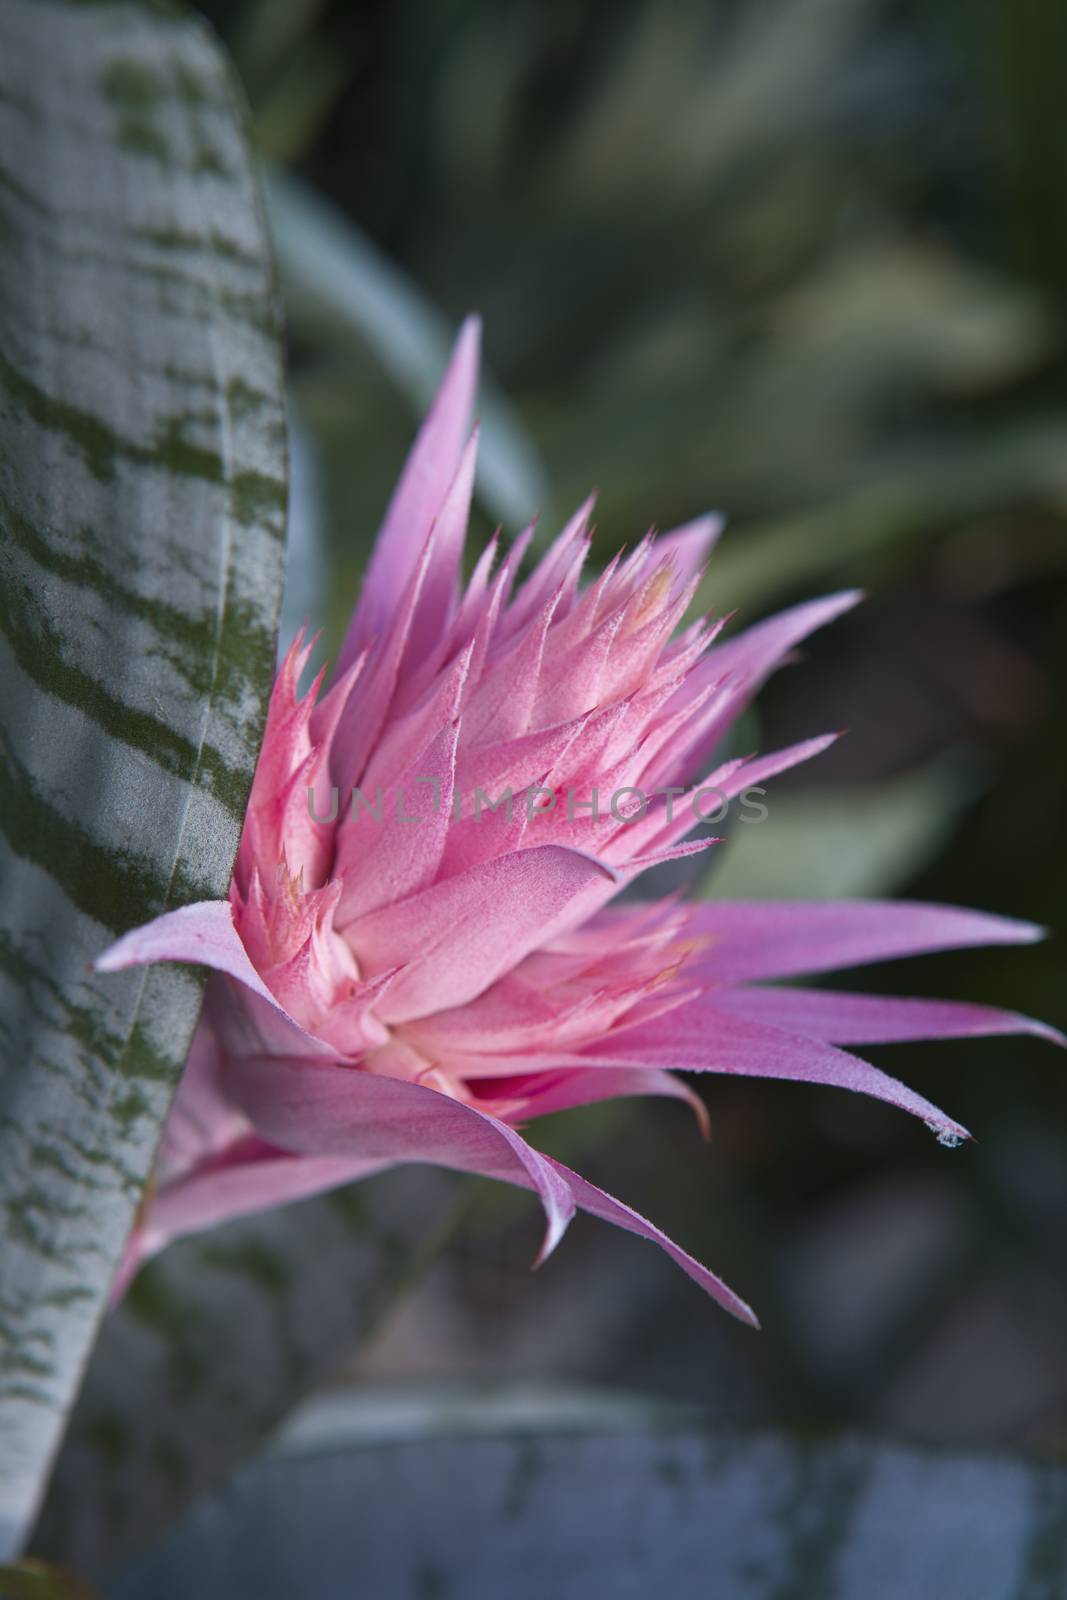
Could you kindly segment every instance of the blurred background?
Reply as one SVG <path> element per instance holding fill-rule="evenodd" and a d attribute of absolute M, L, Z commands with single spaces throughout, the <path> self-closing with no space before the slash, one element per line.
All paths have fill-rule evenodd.
<path fill-rule="evenodd" d="M 1067 128 L 1062 97 L 1067 11 L 1053 0 L 377 0 L 221 0 L 202 7 L 236 58 L 265 162 L 290 341 L 294 482 L 291 614 L 323 622 L 334 648 L 387 496 L 458 319 L 473 307 L 485 316 L 486 448 L 477 533 L 539 513 L 545 538 L 596 485 L 600 554 L 713 507 L 730 519 L 701 601 L 745 619 L 835 586 L 862 584 L 870 598 L 771 683 L 741 743 L 762 749 L 834 727 L 852 730 L 830 754 L 772 789 L 769 822 L 724 844 L 698 893 L 789 897 L 907 894 L 1067 925 L 1065 662 L 1067 655 Z M 602 1106 L 542 1126 L 536 1139 L 663 1225 L 760 1308 L 762 1336 L 732 1325 L 657 1253 L 586 1219 L 536 1276 L 527 1271 L 541 1224 L 526 1196 L 451 1178 L 433 1238 L 371 1335 L 337 1355 L 335 1379 L 364 1385 L 463 1380 L 610 1386 L 699 1403 L 722 1419 L 869 1426 L 908 1436 L 1051 1447 L 1067 1443 L 1067 1082 L 1061 1058 L 1032 1040 L 992 1040 L 868 1052 L 976 1130 L 978 1142 L 951 1155 L 900 1113 L 829 1089 L 707 1078 L 711 1147 L 673 1103 Z M 858 988 L 987 1000 L 1067 1025 L 1061 940 L 1037 949 L 943 956 L 846 977 Z"/>

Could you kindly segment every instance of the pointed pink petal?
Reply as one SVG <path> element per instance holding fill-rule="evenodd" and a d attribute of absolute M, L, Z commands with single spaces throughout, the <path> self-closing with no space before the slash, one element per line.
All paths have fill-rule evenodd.
<path fill-rule="evenodd" d="M 720 514 L 710 513 L 689 522 L 658 537 L 655 544 L 655 553 L 658 559 L 667 556 L 671 558 L 679 581 L 684 583 L 698 575 L 722 532 L 725 520 Z"/>
<path fill-rule="evenodd" d="M 540 1260 L 552 1252 L 574 1213 L 574 1198 L 566 1180 L 556 1173 L 551 1164 L 504 1122 L 429 1087 L 355 1068 L 317 1066 L 270 1057 L 231 1062 L 228 1083 L 260 1135 L 279 1147 L 303 1154 L 395 1162 L 422 1162 L 495 1177 L 533 1189 L 540 1197 L 548 1222 Z"/>
<path fill-rule="evenodd" d="M 272 1005 L 277 1003 L 252 964 L 236 930 L 229 901 L 202 901 L 165 913 L 147 924 L 126 933 L 97 958 L 94 964 L 96 971 L 113 972 L 136 966 L 171 961 L 203 965 L 233 977 Z"/>
<path fill-rule="evenodd" d="M 517 737 L 461 750 L 457 757 L 457 787 L 465 799 L 464 816 L 473 814 L 474 791 L 480 788 L 489 801 L 495 801 L 510 787 L 516 794 L 519 807 L 523 804 L 522 791 L 531 786 L 541 784 L 583 731 L 587 719 L 580 717 Z"/>
<path fill-rule="evenodd" d="M 617 867 L 621 877 L 627 883 L 641 873 L 651 868 L 701 853 L 724 842 L 720 837 L 710 837 L 689 841 L 634 856 L 628 855 L 626 851 L 626 834 L 619 834 L 618 845 L 614 844 L 609 848 L 608 857 Z"/>
<path fill-rule="evenodd" d="M 333 1057 L 334 1051 L 306 1033 L 275 998 L 251 962 L 234 925 L 231 906 L 228 901 L 204 901 L 165 913 L 150 923 L 129 932 L 95 960 L 96 971 L 111 972 L 168 960 L 205 966 L 238 981 L 256 1000 L 250 1004 L 247 1019 L 272 1047 L 285 1048 L 291 1053 Z"/>
<path fill-rule="evenodd" d="M 509 603 L 517 575 L 536 533 L 536 520 L 534 520 L 512 541 L 502 561 L 498 577 L 501 581 L 500 603 L 505 608 Z"/>
<path fill-rule="evenodd" d="M 577 1204 L 590 1213 L 659 1245 L 691 1278 L 729 1312 L 752 1326 L 758 1326 L 753 1311 L 717 1278 L 639 1214 L 552 1159 L 539 1154 L 506 1123 L 421 1085 L 357 1070 L 290 1064 L 275 1059 L 237 1062 L 233 1076 L 239 1097 L 254 1124 L 273 1141 L 323 1154 L 428 1163 L 496 1178 L 537 1192 L 550 1222 L 539 1260 L 543 1260 L 559 1240 Z"/>
<path fill-rule="evenodd" d="M 711 707 L 694 732 L 687 759 L 688 770 L 701 769 L 720 741 L 772 671 L 779 666 L 795 645 L 857 604 L 862 597 L 858 591 L 847 591 L 791 608 L 756 625 L 712 648 L 679 694 L 682 701 L 697 696 L 709 682 L 727 681 L 720 705 Z"/>
<path fill-rule="evenodd" d="M 749 627 L 741 633 L 715 646 L 707 658 L 709 673 L 714 677 L 727 671 L 738 677 L 763 679 L 796 644 L 858 604 L 862 598 L 861 591 L 849 590 L 797 605 Z"/>
<path fill-rule="evenodd" d="M 839 1045 L 876 1044 L 915 1040 L 1019 1034 L 1032 1034 L 1063 1046 L 1067 1041 L 1056 1029 L 1022 1015 L 979 1004 L 879 996 L 792 987 L 752 988 L 713 991 L 705 1000 L 716 1010 L 785 1029 L 789 1032 Z"/>
<path fill-rule="evenodd" d="M 673 861 L 698 855 L 722 843 L 722 839 L 715 837 L 693 840 L 664 849 L 630 855 L 629 833 L 638 831 L 636 826 L 631 829 L 621 828 L 609 843 L 600 845 L 598 859 L 605 869 L 615 874 L 614 882 L 606 876 L 600 879 L 592 878 L 575 898 L 552 930 L 551 938 L 575 928 L 600 912 L 612 898 L 646 871 Z"/>
<path fill-rule="evenodd" d="M 677 1099 L 688 1105 L 695 1115 L 704 1137 L 708 1136 L 708 1112 L 703 1101 L 684 1080 L 667 1071 L 640 1068 L 624 1069 L 595 1068 L 587 1070 L 569 1069 L 555 1076 L 549 1073 L 478 1080 L 476 1087 L 479 1097 L 522 1101 L 519 1119 L 524 1120 L 611 1099 L 630 1097 L 663 1097 Z"/>
<path fill-rule="evenodd" d="M 465 715 L 465 725 L 468 739 L 479 744 L 513 739 L 529 731 L 537 696 L 546 640 L 563 591 L 559 588 L 507 653 L 499 657 L 485 673 L 477 688 L 471 695 Z M 551 717 L 552 721 L 564 720 L 561 715 Z"/>
<path fill-rule="evenodd" d="M 454 478 L 435 518 L 432 553 L 414 616 L 403 671 L 404 678 L 435 654 L 440 658 L 457 607 L 462 558 L 474 487 L 479 430 L 476 426 L 464 449 Z"/>
<path fill-rule="evenodd" d="M 278 862 L 284 857 L 289 872 L 295 877 L 301 877 L 306 888 L 321 886 L 328 874 L 333 848 L 333 823 L 315 819 L 329 816 L 332 809 L 326 749 L 314 749 L 267 809 L 272 833 L 271 847 L 265 848 L 263 839 L 256 839 L 255 858 L 257 862 L 267 861 Z"/>
<path fill-rule="evenodd" d="M 173 1184 L 162 1187 L 154 1194 L 140 1251 L 140 1260 L 164 1247 L 170 1240 L 211 1228 L 219 1223 L 308 1197 L 375 1174 L 396 1164 L 388 1159 L 292 1155 L 252 1139 L 233 1147 L 224 1160 L 200 1167 Z"/>
<path fill-rule="evenodd" d="M 665 807 L 650 808 L 645 820 L 633 826 L 634 846 L 659 851 L 691 832 L 700 822 L 695 796 L 702 790 L 709 791 L 699 803 L 711 818 L 718 809 L 714 790 L 726 801 L 820 754 L 833 744 L 839 736 L 831 734 L 808 739 L 761 757 L 729 761 L 693 785 L 691 794 L 676 800 L 672 822 L 665 823 Z"/>
<path fill-rule="evenodd" d="M 607 708 L 613 698 L 621 698 L 609 676 L 609 670 L 614 642 L 623 622 L 622 612 L 617 612 L 607 617 L 592 633 L 583 633 L 568 647 L 564 629 L 557 626 L 552 635 L 552 648 L 545 655 L 537 688 L 539 704 L 544 708 L 544 720 L 558 722 L 588 713 L 599 706 Z"/>
<path fill-rule="evenodd" d="M 837 732 L 809 738 L 774 752 L 729 764 L 732 770 L 713 773 L 702 782 L 711 787 L 720 787 L 727 798 L 732 798 L 745 789 L 761 783 L 819 755 L 832 746 L 840 736 Z"/>
<path fill-rule="evenodd" d="M 578 851 L 550 845 L 529 848 L 481 864 L 354 922 L 346 932 L 362 968 L 372 975 L 391 966 L 403 968 L 380 1005 L 382 1020 L 391 1023 L 406 1021 L 471 1000 L 562 926 L 569 910 L 592 882 L 613 881 L 610 867 Z"/>
<path fill-rule="evenodd" d="M 885 1101 L 918 1116 L 943 1138 L 956 1140 L 970 1137 L 966 1130 L 929 1101 L 866 1062 L 830 1045 L 714 1009 L 706 996 L 674 1010 L 651 1026 L 624 1027 L 582 1052 L 587 1066 L 599 1061 L 612 1066 L 637 1065 L 821 1083 L 850 1089 Z"/>
<path fill-rule="evenodd" d="M 516 595 L 509 609 L 502 631 L 505 638 L 509 638 L 531 622 L 549 600 L 568 572 L 573 568 L 576 581 L 584 556 L 583 542 L 595 502 L 595 495 L 590 495 L 568 522 Z"/>
<path fill-rule="evenodd" d="M 468 812 L 459 823 L 453 821 L 448 830 L 438 875 L 443 880 L 519 850 L 531 824 L 527 822 L 524 797 L 520 792 L 513 802 L 509 819 L 506 806 L 506 793 L 499 809 L 493 811 L 483 808 L 476 814 L 470 814 L 470 804 L 465 808 Z M 497 799 L 502 796 L 494 794 L 490 798 Z"/>
<path fill-rule="evenodd" d="M 552 1164 L 568 1183 L 581 1209 L 635 1235 L 657 1244 L 700 1287 L 726 1311 L 751 1327 L 758 1328 L 760 1323 L 751 1308 L 715 1275 L 692 1257 L 653 1224 L 631 1208 L 587 1181 L 554 1159 Z"/>
<path fill-rule="evenodd" d="M 360 1057 L 386 1043 L 390 1037 L 389 1032 L 375 1012 L 381 998 L 395 977 L 395 972 L 386 972 L 366 983 L 360 984 L 351 996 L 332 1005 L 318 1029 L 318 1036 L 337 1050 L 339 1054 L 350 1059 Z"/>
<path fill-rule="evenodd" d="M 421 594 L 434 556 L 437 528 L 433 524 L 376 649 L 372 650 L 368 668 L 356 682 L 339 715 L 330 754 L 331 776 L 345 795 L 352 785 L 360 783 L 378 739 L 387 725 L 387 718 L 393 703 Z"/>
<path fill-rule="evenodd" d="M 323 674 L 301 700 L 297 696 L 297 686 L 315 646 L 315 640 L 306 643 L 302 628 L 295 637 L 279 665 L 271 693 L 264 736 L 255 771 L 250 805 L 259 805 L 280 791 L 313 748 L 308 729 Z"/>
<path fill-rule="evenodd" d="M 329 749 L 335 735 L 340 718 L 354 691 L 357 682 L 367 664 L 368 658 L 367 652 L 363 652 L 342 672 L 336 674 L 329 689 L 313 708 L 310 727 L 312 741 Z"/>
<path fill-rule="evenodd" d="M 472 316 L 462 326 L 441 385 L 415 441 L 389 505 L 364 582 L 362 594 L 339 657 L 338 675 L 377 637 L 381 637 L 415 567 L 434 518 L 456 474 L 473 407 L 478 377 L 480 322 Z"/>
<path fill-rule="evenodd" d="M 341 881 L 342 888 L 334 923 L 342 931 L 350 922 L 384 905 L 402 899 L 431 884 L 441 861 L 451 819 L 459 723 L 445 727 L 402 777 L 399 783 L 382 796 L 382 817 L 362 808 L 355 817 L 350 810 L 338 828 L 335 874 Z"/>
<path fill-rule="evenodd" d="M 223 1222 L 315 1195 L 373 1175 L 393 1165 L 390 1161 L 288 1155 L 249 1137 L 233 1145 L 227 1155 L 154 1190 L 148 1214 L 132 1231 L 110 1290 L 109 1302 L 113 1307 L 121 1298 L 141 1266 L 175 1239 L 210 1229 Z"/>
<path fill-rule="evenodd" d="M 748 980 L 809 974 L 927 952 L 987 945 L 1029 943 L 1043 937 L 1043 930 L 1029 923 L 960 908 L 914 902 L 847 901 L 843 902 L 712 902 L 692 907 L 691 929 L 711 941 L 707 950 L 695 959 L 701 973 L 718 983 L 731 984 Z"/>
<path fill-rule="evenodd" d="M 233 1105 L 223 1089 L 222 1074 L 224 1058 L 215 1030 L 206 1011 L 199 1020 L 173 1101 L 165 1121 L 155 1168 L 156 1181 L 162 1188 L 215 1156 L 251 1131 L 247 1119 Z"/>
<path fill-rule="evenodd" d="M 490 579 L 499 551 L 500 529 L 482 549 L 461 600 L 454 622 L 450 643 L 453 650 L 459 649 L 472 634 L 479 618 L 485 608 Z"/>
<path fill-rule="evenodd" d="M 523 980 L 518 974 L 509 973 L 499 979 L 475 999 L 455 1008 L 435 1012 L 407 1030 L 421 1052 L 432 1058 L 451 1055 L 455 1052 L 478 1052 L 500 1055 L 529 1046 L 532 1038 L 554 1037 L 561 1023 L 565 1023 L 575 1006 L 561 1001 L 557 992 L 546 993 Z"/>
<path fill-rule="evenodd" d="M 388 788 L 421 752 L 425 751 L 442 728 L 456 721 L 460 714 L 465 687 L 472 665 L 475 648 L 473 640 L 445 669 L 437 673 L 424 695 L 414 702 L 404 714 L 398 715 L 395 703 L 380 740 L 370 759 L 360 786 L 371 799 L 379 787 Z"/>

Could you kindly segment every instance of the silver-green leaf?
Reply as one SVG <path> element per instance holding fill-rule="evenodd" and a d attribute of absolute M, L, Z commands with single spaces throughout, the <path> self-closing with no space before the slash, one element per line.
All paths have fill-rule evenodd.
<path fill-rule="evenodd" d="M 1067 1583 L 1067 1469 L 1018 1457 L 927 1451 L 856 1437 L 818 1439 L 712 1428 L 678 1408 L 654 1408 L 534 1393 L 521 1401 L 469 1396 L 466 1405 L 413 1395 L 392 1407 L 334 1393 L 295 1423 L 281 1447 L 240 1474 L 224 1494 L 204 1503 L 163 1546 L 134 1565 L 108 1589 L 115 1600 L 216 1600 L 245 1594 L 268 1600 L 304 1594 L 323 1600 L 357 1593 L 405 1600 L 458 1595 L 465 1600 L 580 1600 L 602 1594 L 629 1600 L 661 1595 L 681 1600 L 1037 1600 L 1062 1594 Z"/>
<path fill-rule="evenodd" d="M 89 6 L 69 0 L 0 0 L 0 757 L 0 1204 L 5 1215 L 0 1280 L 0 1553 L 22 1545 L 99 1321 L 198 1012 L 199 984 L 182 968 L 96 978 L 90 962 L 120 932 L 177 903 L 225 893 L 259 742 L 271 672 L 284 557 L 285 437 L 278 334 L 265 236 L 239 110 L 221 56 L 204 29 L 173 10 L 136 2 Z"/>
<path fill-rule="evenodd" d="M 468 1207 L 473 1190 L 443 1171 L 403 1169 L 313 1199 L 233 1220 L 204 1234 L 178 1240 L 145 1268 L 109 1319 L 95 1348 L 33 1540 L 34 1551 L 97 1581 L 158 1538 L 197 1497 L 215 1489 L 252 1455 L 299 1401 L 352 1360 L 404 1294 L 436 1260 Z"/>

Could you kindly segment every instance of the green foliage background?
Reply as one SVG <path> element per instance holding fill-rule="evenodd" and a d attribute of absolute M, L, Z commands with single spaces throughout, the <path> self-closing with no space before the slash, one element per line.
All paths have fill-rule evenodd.
<path fill-rule="evenodd" d="M 488 364 L 546 465 L 548 531 L 596 484 L 603 551 L 715 505 L 731 518 L 702 599 L 748 618 L 833 584 L 864 584 L 871 599 L 769 689 L 752 740 L 762 745 L 839 725 L 853 730 L 833 754 L 780 788 L 767 830 L 719 868 L 731 893 L 897 893 L 969 903 L 1062 925 L 1067 918 L 1063 696 L 1067 642 L 1067 348 L 1065 344 L 1067 133 L 1060 104 L 1067 12 L 1036 0 L 782 0 L 745 4 L 388 0 L 355 6 L 317 0 L 206 5 L 233 52 L 253 103 L 263 155 L 300 176 L 453 322 L 472 306 L 485 314 Z M 707 1254 L 761 1306 L 769 1332 L 742 1349 L 733 1329 L 710 1329 L 684 1283 L 594 1234 L 532 1284 L 511 1270 L 513 1208 L 496 1198 L 423 1296 L 452 1295 L 480 1329 L 479 1370 L 596 1374 L 702 1398 L 730 1413 L 868 1421 L 947 1436 L 1058 1442 L 1067 1426 L 1067 1305 L 1061 1271 L 1067 1231 L 1067 1090 L 1060 1061 L 1028 1040 L 878 1054 L 976 1129 L 980 1143 L 954 1158 L 884 1108 L 782 1084 L 707 1084 L 716 1140 L 706 1156 L 670 1107 L 597 1112 L 552 1134 L 592 1170 Z M 331 583 L 324 611 L 335 639 L 412 424 L 411 401 L 346 320 L 294 293 L 290 305 L 292 391 L 319 464 Z M 886 976 L 890 989 L 974 996 L 1065 1022 L 1061 946 L 913 963 Z M 628 1298 L 606 1346 L 553 1334 L 567 1285 L 590 1264 Z M 367 1370 L 448 1373 L 464 1358 L 400 1337 Z M 524 1316 L 540 1319 L 550 1353 L 533 1356 L 516 1331 Z"/>

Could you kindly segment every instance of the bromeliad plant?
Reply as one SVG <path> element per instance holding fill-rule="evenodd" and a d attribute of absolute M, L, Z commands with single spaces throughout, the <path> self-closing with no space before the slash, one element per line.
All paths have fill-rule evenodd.
<path fill-rule="evenodd" d="M 556 1246 L 577 1206 L 657 1243 L 727 1310 L 752 1323 L 753 1311 L 720 1280 L 634 1211 L 533 1147 L 517 1129 L 542 1114 L 622 1095 L 676 1095 L 702 1105 L 672 1069 L 797 1079 L 857 1089 L 917 1114 L 949 1145 L 968 1135 L 934 1105 L 842 1047 L 912 1039 L 1052 1030 L 987 1006 L 842 994 L 766 982 L 940 948 L 1032 941 L 1034 926 L 961 909 L 922 904 L 617 901 L 644 870 L 717 842 L 688 839 L 694 815 L 676 793 L 696 778 L 728 799 L 826 748 L 829 735 L 766 756 L 714 764 L 715 750 L 764 679 L 800 640 L 856 602 L 851 592 L 797 607 L 719 643 L 719 624 L 681 625 L 718 525 L 710 517 L 638 546 L 582 587 L 590 507 L 582 507 L 523 583 L 517 578 L 530 533 L 508 549 L 494 575 L 495 540 L 460 584 L 478 435 L 466 435 L 477 383 L 478 325 L 469 321 L 393 496 L 330 689 L 297 693 L 312 648 L 298 639 L 279 669 L 229 897 L 172 911 L 122 937 L 97 963 L 105 971 L 159 961 L 195 962 L 212 969 L 204 1012 L 164 1134 L 150 1200 L 129 1244 L 116 1288 L 171 1238 L 412 1161 L 489 1175 L 536 1191 L 548 1216 L 542 1258 Z"/>

